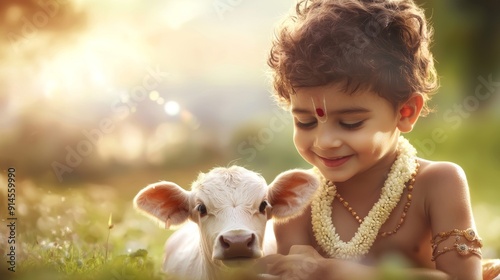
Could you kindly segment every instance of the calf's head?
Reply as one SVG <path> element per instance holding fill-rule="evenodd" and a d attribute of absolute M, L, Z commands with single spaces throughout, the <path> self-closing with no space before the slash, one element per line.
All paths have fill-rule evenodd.
<path fill-rule="evenodd" d="M 281 173 L 269 186 L 261 175 L 239 166 L 233 166 L 229 168 L 215 168 L 206 174 L 201 173 L 196 181 L 191 185 L 191 191 L 187 191 L 174 183 L 165 181 L 152 184 L 141 190 L 136 196 L 133 201 L 135 208 L 158 221 L 166 226 L 181 224 L 189 219 L 198 224 L 204 254 L 214 260 L 228 261 L 243 258 L 257 258 L 262 256 L 263 239 L 267 220 L 272 217 L 280 222 L 300 214 L 306 206 L 319 185 L 318 179 L 309 172 L 301 170 L 291 170 Z"/>

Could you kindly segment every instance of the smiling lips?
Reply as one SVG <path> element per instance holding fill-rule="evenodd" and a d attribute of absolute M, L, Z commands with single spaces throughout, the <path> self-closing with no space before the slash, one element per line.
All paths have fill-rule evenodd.
<path fill-rule="evenodd" d="M 320 157 L 323 162 L 325 166 L 330 167 L 338 167 L 342 165 L 349 160 L 352 156 L 353 155 L 348 155 L 350 156 L 345 156 L 332 158 L 328 158 Z"/>

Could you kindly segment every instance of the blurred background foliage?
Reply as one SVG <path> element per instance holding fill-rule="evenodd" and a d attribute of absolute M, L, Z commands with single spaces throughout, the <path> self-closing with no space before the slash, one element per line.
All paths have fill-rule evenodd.
<path fill-rule="evenodd" d="M 132 197 L 143 187 L 158 180 L 171 180 L 187 188 L 198 172 L 217 166 L 239 164 L 260 172 L 270 181 L 280 172 L 294 167 L 308 167 L 293 148 L 291 119 L 271 99 L 266 60 L 275 24 L 291 6 L 291 1 L 170 0 L 166 1 L 66 0 L 9 0 L 0 2 L 0 117 L 1 206 L 6 200 L 7 167 L 15 167 L 17 179 L 17 214 L 19 218 L 19 238 L 26 244 L 19 254 L 27 258 L 27 252 L 37 246 L 43 251 L 47 244 L 65 246 L 65 241 L 81 247 L 85 244 L 105 244 L 108 213 L 113 213 L 116 225 L 111 234 L 112 254 L 129 253 L 144 247 L 159 261 L 163 243 L 168 233 L 135 213 L 131 206 Z M 496 179 L 500 164 L 500 2 L 495 0 L 468 1 L 464 0 L 420 1 L 435 28 L 434 53 L 442 87 L 431 103 L 434 113 L 420 120 L 413 132 L 408 135 L 423 157 L 434 160 L 447 160 L 461 164 L 468 176 L 475 215 L 480 233 L 487 242 L 486 256 L 500 256 L 500 188 Z M 6 231 L 2 227 L 0 238 L 5 245 Z"/>

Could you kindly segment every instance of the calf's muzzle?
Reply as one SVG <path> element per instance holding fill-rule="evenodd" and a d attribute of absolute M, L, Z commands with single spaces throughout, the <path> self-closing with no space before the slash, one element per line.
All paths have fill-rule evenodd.
<path fill-rule="evenodd" d="M 222 254 L 223 259 L 242 258 L 255 258 L 256 254 L 255 250 L 259 247 L 256 245 L 255 234 L 251 233 L 247 233 L 243 234 L 237 234 L 235 235 L 231 234 L 221 235 L 218 240 L 219 244 L 223 251 Z"/>

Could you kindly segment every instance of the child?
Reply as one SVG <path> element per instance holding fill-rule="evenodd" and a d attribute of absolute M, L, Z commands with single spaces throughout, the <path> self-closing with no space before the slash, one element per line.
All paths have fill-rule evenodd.
<path fill-rule="evenodd" d="M 411 131 L 419 116 L 429 113 L 426 103 L 438 86 L 432 55 L 429 50 L 432 31 L 427 25 L 423 10 L 410 0 L 300 0 L 294 12 L 281 26 L 273 43 L 268 62 L 272 70 L 275 94 L 279 102 L 291 112 L 294 122 L 294 143 L 300 155 L 313 166 L 323 180 L 321 190 L 303 215 L 275 227 L 279 255 L 272 255 L 260 260 L 267 273 L 290 279 L 374 279 L 382 273 L 378 265 L 389 258 L 403 260 L 407 268 L 401 271 L 401 280 L 412 276 L 430 279 L 482 279 L 481 262 L 481 240 L 476 233 L 466 177 L 460 166 L 449 162 L 435 162 L 416 157 L 416 150 L 399 134 Z"/>

